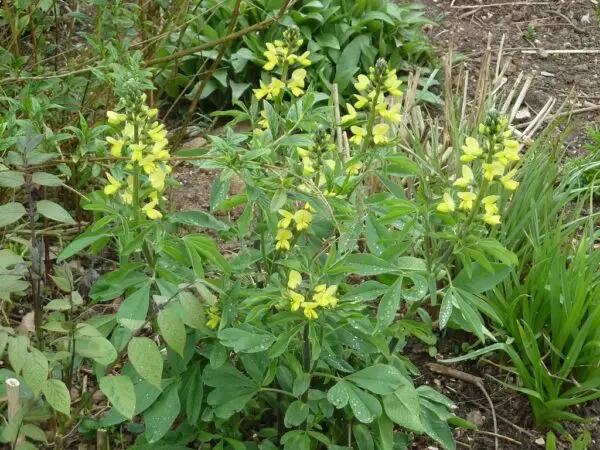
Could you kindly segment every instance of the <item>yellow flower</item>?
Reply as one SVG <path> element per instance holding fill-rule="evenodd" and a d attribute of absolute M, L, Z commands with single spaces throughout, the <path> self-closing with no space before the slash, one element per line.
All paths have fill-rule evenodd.
<path fill-rule="evenodd" d="M 163 124 L 158 125 L 158 122 L 154 122 L 151 129 L 148 131 L 148 135 L 154 143 L 162 142 L 166 137 L 168 133 Z"/>
<path fill-rule="evenodd" d="M 209 314 L 210 318 L 207 322 L 207 326 L 212 329 L 216 329 L 219 326 L 221 318 L 219 314 L 219 311 L 217 307 L 213 305 L 209 310 Z"/>
<path fill-rule="evenodd" d="M 455 203 L 449 193 L 444 193 L 443 197 L 443 201 L 437 206 L 437 210 L 444 213 L 453 212 L 455 209 Z"/>
<path fill-rule="evenodd" d="M 115 193 L 122 187 L 122 183 L 116 180 L 110 173 L 106 173 L 106 176 L 109 182 L 109 184 L 104 187 L 104 193 L 107 195 L 111 195 Z"/>
<path fill-rule="evenodd" d="M 453 184 L 455 186 L 462 187 L 460 188 L 465 188 L 467 187 L 473 182 L 474 176 L 472 171 L 468 165 L 462 165 L 462 177 L 458 178 Z"/>
<path fill-rule="evenodd" d="M 296 289 L 302 282 L 302 276 L 299 272 L 295 270 L 291 270 L 289 274 L 287 285 L 289 289 Z"/>
<path fill-rule="evenodd" d="M 304 308 L 303 311 L 306 318 L 310 320 L 318 319 L 318 315 L 316 311 L 315 311 L 318 306 L 318 304 L 314 302 L 305 302 L 300 305 Z"/>
<path fill-rule="evenodd" d="M 305 85 L 306 69 L 297 69 L 292 73 L 290 81 L 288 83 L 288 87 L 291 91 L 294 96 L 298 97 L 304 93 L 303 89 Z"/>
<path fill-rule="evenodd" d="M 459 206 L 462 210 L 468 211 L 472 209 L 473 207 L 473 203 L 476 198 L 476 194 L 472 192 L 460 192 L 456 195 L 461 199 L 461 202 Z"/>
<path fill-rule="evenodd" d="M 128 117 L 124 114 L 117 113 L 113 111 L 107 111 L 106 114 L 108 119 L 108 123 L 116 125 L 124 122 L 127 118 Z"/>
<path fill-rule="evenodd" d="M 302 158 L 307 157 L 308 157 L 310 153 L 308 150 L 298 147 L 296 149 L 297 154 Z"/>
<path fill-rule="evenodd" d="M 378 124 L 373 127 L 373 140 L 375 144 L 383 144 L 388 142 L 388 139 L 386 135 L 389 130 L 389 125 L 384 123 L 385 124 Z"/>
<path fill-rule="evenodd" d="M 384 108 L 385 109 L 380 110 L 379 113 L 381 117 L 392 122 L 393 123 L 400 123 L 402 119 L 402 117 L 400 113 L 401 105 L 402 104 L 394 104 L 389 110 Z"/>
<path fill-rule="evenodd" d="M 518 187 L 520 183 L 514 180 L 513 179 L 517 172 L 514 168 L 513 170 L 510 171 L 505 175 L 500 178 L 500 182 L 503 184 L 504 188 L 510 191 L 514 191 Z"/>
<path fill-rule="evenodd" d="M 341 117 L 342 124 L 343 123 L 348 122 L 354 120 L 357 116 L 357 112 L 355 108 L 349 103 L 347 103 L 346 107 L 348 112 L 349 113 Z"/>
<path fill-rule="evenodd" d="M 155 200 L 154 200 L 147 203 L 142 207 L 142 210 L 146 215 L 149 219 L 154 220 L 158 219 L 162 217 L 162 213 L 154 208 L 159 203 Z"/>
<path fill-rule="evenodd" d="M 487 214 L 487 213 L 483 216 L 483 220 L 488 224 L 493 226 L 497 225 L 501 223 L 500 216 L 496 214 Z"/>
<path fill-rule="evenodd" d="M 290 249 L 290 240 L 292 239 L 293 235 L 289 230 L 285 229 L 279 229 L 276 236 L 276 249 L 285 251 Z"/>
<path fill-rule="evenodd" d="M 149 179 L 150 182 L 152 187 L 158 191 L 163 191 L 165 187 L 165 182 L 166 174 L 163 170 L 159 169 L 154 171 L 154 172 L 150 174 Z"/>
<path fill-rule="evenodd" d="M 314 213 L 317 211 L 309 204 L 311 203 L 306 202 L 303 208 L 312 213 Z"/>
<path fill-rule="evenodd" d="M 303 209 L 295 212 L 294 216 L 294 220 L 296 223 L 296 230 L 301 231 L 307 229 L 312 220 L 313 216 L 309 211 Z"/>
<path fill-rule="evenodd" d="M 483 198 L 482 201 L 487 216 L 488 215 L 493 215 L 498 213 L 499 209 L 496 203 L 498 201 L 499 197 L 498 195 L 491 195 Z"/>
<path fill-rule="evenodd" d="M 504 146 L 503 150 L 494 154 L 494 158 L 499 160 L 503 164 L 507 164 L 511 161 L 516 161 L 520 160 L 519 149 L 519 145 L 518 141 L 508 139 L 503 142 Z"/>
<path fill-rule="evenodd" d="M 395 72 L 391 71 L 388 76 L 384 84 L 389 94 L 393 95 L 398 97 L 402 95 L 402 93 L 399 89 L 402 83 L 402 81 L 398 79 Z"/>
<path fill-rule="evenodd" d="M 484 178 L 489 181 L 493 180 L 495 176 L 502 176 L 504 172 L 505 166 L 496 160 L 495 162 L 491 163 L 485 163 L 481 166 L 484 168 Z"/>
<path fill-rule="evenodd" d="M 311 61 L 307 58 L 310 54 L 310 52 L 309 51 L 305 51 L 303 54 L 297 57 L 297 62 L 306 67 L 311 65 Z"/>
<path fill-rule="evenodd" d="M 263 69 L 270 71 L 274 69 L 277 65 L 279 61 L 277 50 L 272 43 L 266 43 L 267 49 L 263 54 L 267 59 L 267 63 L 263 64 Z"/>
<path fill-rule="evenodd" d="M 284 217 L 278 222 L 278 228 L 284 228 L 284 229 L 288 228 L 291 223 L 294 219 L 294 215 L 290 212 L 287 211 L 283 209 L 279 209 L 278 213 Z"/>
<path fill-rule="evenodd" d="M 155 172 L 156 170 L 156 166 L 154 162 L 155 160 L 155 156 L 151 154 L 147 154 L 140 162 L 140 164 L 146 174 L 151 174 Z"/>
<path fill-rule="evenodd" d="M 124 145 L 124 141 L 120 139 L 115 139 L 110 136 L 106 138 L 107 143 L 111 144 L 111 152 L 112 156 L 116 157 L 120 157 L 122 153 L 122 149 Z"/>
<path fill-rule="evenodd" d="M 129 123 L 126 123 L 125 127 L 124 127 L 122 132 L 123 136 L 124 137 L 128 139 L 133 139 L 134 137 L 134 129 L 135 131 L 133 124 Z"/>
<path fill-rule="evenodd" d="M 354 143 L 358 145 L 361 144 L 364 138 L 367 134 L 367 132 L 363 127 L 353 126 L 352 126 L 350 131 L 354 134 L 353 135 L 349 140 Z"/>
<path fill-rule="evenodd" d="M 280 80 L 277 78 L 272 78 L 270 83 L 268 87 L 269 89 L 269 95 L 267 98 L 269 99 L 273 97 L 277 97 L 280 93 L 280 91 L 286 87 L 285 83 L 284 83 Z"/>
<path fill-rule="evenodd" d="M 366 91 L 370 84 L 370 80 L 369 79 L 366 75 L 362 74 L 361 74 L 357 76 L 357 81 L 354 85 L 355 89 L 359 92 L 360 92 Z"/>
<path fill-rule="evenodd" d="M 303 169 L 303 175 L 305 176 L 310 174 L 314 172 L 315 171 L 312 160 L 308 157 L 304 157 L 303 159 L 302 157 Z"/>
<path fill-rule="evenodd" d="M 467 163 L 472 161 L 483 155 L 483 150 L 481 149 L 477 140 L 471 137 L 467 137 L 465 141 L 465 145 L 461 146 L 464 153 L 460 158 L 460 161 Z"/>
<path fill-rule="evenodd" d="M 332 285 L 328 287 L 324 284 L 315 287 L 315 293 L 312 300 L 322 307 L 326 307 L 328 306 L 335 307 L 337 304 L 338 300 L 335 295 L 337 291 L 338 287 L 337 285 Z"/>
<path fill-rule="evenodd" d="M 270 93 L 270 89 L 262 80 L 259 82 L 260 88 L 256 89 L 252 89 L 258 101 L 265 97 L 269 98 Z"/>
<path fill-rule="evenodd" d="M 147 116 L 150 118 L 152 118 L 158 115 L 158 110 L 157 108 L 147 109 Z"/>
<path fill-rule="evenodd" d="M 305 302 L 305 298 L 303 295 L 290 290 L 288 294 L 290 297 L 291 302 L 290 303 L 290 307 L 291 311 L 298 311 L 301 305 Z"/>
<path fill-rule="evenodd" d="M 369 101 L 366 97 L 356 94 L 354 94 L 354 97 L 356 97 L 358 101 L 354 104 L 354 105 L 356 109 L 360 109 L 367 105 L 369 102 Z"/>
<path fill-rule="evenodd" d="M 267 114 L 266 110 L 262 109 L 260 113 L 261 118 L 262 119 L 258 121 L 258 125 L 265 129 L 268 129 L 269 127 Z"/>
<path fill-rule="evenodd" d="M 147 147 L 143 144 L 132 144 L 131 147 L 132 151 L 131 160 L 133 162 L 137 162 L 135 161 L 141 162 L 143 158 L 143 150 Z"/>
<path fill-rule="evenodd" d="M 362 163 L 358 162 L 357 163 L 353 163 L 349 165 L 346 169 L 346 174 L 353 176 L 357 175 L 359 174 L 362 167 Z"/>

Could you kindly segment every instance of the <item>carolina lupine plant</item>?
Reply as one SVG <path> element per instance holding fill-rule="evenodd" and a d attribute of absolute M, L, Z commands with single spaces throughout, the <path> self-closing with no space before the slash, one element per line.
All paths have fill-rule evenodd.
<path fill-rule="evenodd" d="M 158 207 L 164 200 L 162 193 L 165 189 L 166 185 L 165 181 L 172 170 L 168 163 L 170 156 L 167 146 L 167 132 L 164 125 L 155 120 L 158 110 L 149 108 L 145 103 L 146 95 L 142 94 L 138 97 L 121 99 L 120 104 L 126 113 L 119 113 L 112 111 L 107 112 L 108 122 L 115 126 L 116 135 L 107 137 L 107 141 L 111 146 L 111 154 L 116 158 L 122 158 L 125 162 L 115 166 L 106 176 L 109 182 L 104 188 L 104 193 L 108 196 L 113 196 L 121 201 L 123 205 L 130 207 L 134 218 L 138 218 L 140 212 L 150 219 L 154 220 L 163 217 Z"/>
<path fill-rule="evenodd" d="M 453 186 L 456 190 L 456 195 L 460 200 L 459 208 L 466 216 L 465 227 L 469 227 L 474 218 L 479 217 L 487 224 L 493 226 L 501 223 L 501 208 L 510 198 L 512 192 L 518 188 L 519 184 L 514 178 L 518 171 L 510 166 L 520 159 L 518 141 L 511 139 L 512 133 L 507 127 L 508 121 L 494 112 L 490 112 L 484 124 L 483 122 L 478 129 L 482 139 L 481 143 L 473 137 L 466 137 L 460 158 L 461 166 L 461 176 L 454 181 Z M 444 193 L 442 202 L 438 204 L 437 210 L 444 213 L 456 213 L 456 205 L 453 194 L 449 191 Z"/>

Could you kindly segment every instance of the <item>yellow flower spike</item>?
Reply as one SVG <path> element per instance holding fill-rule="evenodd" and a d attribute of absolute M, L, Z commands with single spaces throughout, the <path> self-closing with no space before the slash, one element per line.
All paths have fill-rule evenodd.
<path fill-rule="evenodd" d="M 493 215 L 498 213 L 499 209 L 496 203 L 498 201 L 499 197 L 498 195 L 489 195 L 491 196 L 487 196 L 482 199 L 482 203 L 486 212 L 487 215 Z"/>
<path fill-rule="evenodd" d="M 291 223 L 294 219 L 294 214 L 283 209 L 279 209 L 278 213 L 284 217 L 278 222 L 278 228 L 280 228 L 287 229 Z"/>
<path fill-rule="evenodd" d="M 297 288 L 302 282 L 302 276 L 299 272 L 295 270 L 291 270 L 289 274 L 287 285 L 292 290 Z"/>
<path fill-rule="evenodd" d="M 154 171 L 154 172 L 150 174 L 149 179 L 150 182 L 152 187 L 158 191 L 163 191 L 165 187 L 165 184 L 166 172 L 160 169 Z"/>
<path fill-rule="evenodd" d="M 298 311 L 301 305 L 305 302 L 305 298 L 303 295 L 290 290 L 289 292 L 288 290 L 288 294 L 290 297 L 290 308 L 292 312 Z"/>
<path fill-rule="evenodd" d="M 373 140 L 375 144 L 383 144 L 388 142 L 387 134 L 389 130 L 389 125 L 384 123 L 385 124 L 378 124 L 373 127 Z"/>
<path fill-rule="evenodd" d="M 303 208 L 312 213 L 316 213 L 316 210 L 309 204 L 311 203 L 306 202 Z"/>
<path fill-rule="evenodd" d="M 106 176 L 109 182 L 109 184 L 105 186 L 103 191 L 107 195 L 112 195 L 118 191 L 119 191 L 122 186 L 122 183 L 115 179 L 110 173 L 106 173 Z"/>
<path fill-rule="evenodd" d="M 397 79 L 395 72 L 393 74 L 389 74 L 384 84 L 389 94 L 398 97 L 402 96 L 402 91 L 399 89 L 403 81 Z"/>
<path fill-rule="evenodd" d="M 282 40 L 276 40 L 272 42 L 274 43 L 273 44 L 277 47 L 281 48 L 284 47 L 285 44 L 284 43 Z"/>
<path fill-rule="evenodd" d="M 520 183 L 514 180 L 513 179 L 517 172 L 516 169 L 514 169 L 510 171 L 505 175 L 501 177 L 500 176 L 500 181 L 503 185 L 505 189 L 509 191 L 513 191 L 517 189 Z"/>
<path fill-rule="evenodd" d="M 309 51 L 305 51 L 303 54 L 297 57 L 297 62 L 306 67 L 311 65 L 311 61 L 307 58 L 310 54 L 310 52 Z"/>
<path fill-rule="evenodd" d="M 300 209 L 294 213 L 294 220 L 296 223 L 296 230 L 301 231 L 306 230 L 309 226 L 314 216 L 308 211 L 304 209 Z"/>
<path fill-rule="evenodd" d="M 143 150 L 147 147 L 143 144 L 132 144 L 131 147 L 132 151 L 131 160 L 133 162 L 137 162 L 135 161 L 141 162 L 143 158 Z"/>
<path fill-rule="evenodd" d="M 304 93 L 303 89 L 305 85 L 306 70 L 302 69 L 296 69 L 292 74 L 287 86 L 291 91 L 294 96 L 298 97 Z"/>
<path fill-rule="evenodd" d="M 462 177 L 458 178 L 453 184 L 453 185 L 461 188 L 465 188 L 469 186 L 473 181 L 474 177 L 473 173 L 471 169 L 468 165 L 462 165 Z"/>
<path fill-rule="evenodd" d="M 503 176 L 505 167 L 500 161 L 496 161 L 492 163 L 484 163 L 482 166 L 484 170 L 484 178 L 489 181 L 491 181 L 497 176 Z"/>
<path fill-rule="evenodd" d="M 461 199 L 461 204 L 460 202 L 459 208 L 465 211 L 470 211 L 473 207 L 473 203 L 476 198 L 476 194 L 472 192 L 460 192 L 456 195 Z"/>
<path fill-rule="evenodd" d="M 119 139 L 115 139 L 110 136 L 106 138 L 107 143 L 111 144 L 111 152 L 112 156 L 116 157 L 120 157 L 122 154 L 122 150 L 125 143 L 123 140 Z"/>
<path fill-rule="evenodd" d="M 126 123 L 125 127 L 123 129 L 122 133 L 124 138 L 131 139 L 135 138 L 134 137 L 135 130 L 133 124 L 129 123 Z"/>
<path fill-rule="evenodd" d="M 284 251 L 290 250 L 290 242 L 293 236 L 293 235 L 289 230 L 285 229 L 279 229 L 276 235 L 276 249 Z"/>
<path fill-rule="evenodd" d="M 318 318 L 318 314 L 317 314 L 316 310 L 319 305 L 317 303 L 313 302 L 303 302 L 301 306 L 302 306 L 305 317 L 309 320 L 314 320 Z"/>
<path fill-rule="evenodd" d="M 253 89 L 253 92 L 258 101 L 268 96 L 270 93 L 269 87 L 261 80 L 259 83 L 260 87 L 256 89 Z"/>
<path fill-rule="evenodd" d="M 362 169 L 362 163 L 358 162 L 357 163 L 353 163 L 349 165 L 346 169 L 346 174 L 353 176 L 355 176 L 359 174 L 361 169 Z"/>
<path fill-rule="evenodd" d="M 365 128 L 356 126 L 352 126 L 350 129 L 353 134 L 353 136 L 348 140 L 358 145 L 360 145 L 361 144 L 364 138 L 367 134 L 367 132 Z"/>
<path fill-rule="evenodd" d="M 270 83 L 268 86 L 269 91 L 269 95 L 266 97 L 269 99 L 273 97 L 277 97 L 280 94 L 281 90 L 285 88 L 287 86 L 282 81 L 277 78 L 272 78 Z"/>
<path fill-rule="evenodd" d="M 312 160 L 308 157 L 304 157 L 303 159 L 302 157 L 303 171 L 303 175 L 306 176 L 312 173 L 315 171 Z"/>
<path fill-rule="evenodd" d="M 358 92 L 362 92 L 367 90 L 370 84 L 370 80 L 369 79 L 366 75 L 362 74 L 359 74 L 357 78 L 357 82 L 353 84 L 355 88 Z"/>
<path fill-rule="evenodd" d="M 346 106 L 348 113 L 348 114 L 342 116 L 341 119 L 342 123 L 345 123 L 354 120 L 357 116 L 357 112 L 355 108 L 349 103 L 348 102 Z"/>
<path fill-rule="evenodd" d="M 467 163 L 472 161 L 483 155 L 483 149 L 481 149 L 477 140 L 471 137 L 467 137 L 465 141 L 465 145 L 462 146 L 462 150 L 464 154 L 460 157 L 460 161 Z"/>
<path fill-rule="evenodd" d="M 144 156 L 140 163 L 145 173 L 149 175 L 155 172 L 156 170 L 155 157 L 153 154 L 149 154 L 145 156 Z"/>
<path fill-rule="evenodd" d="M 354 107 L 357 109 L 361 109 L 369 103 L 369 99 L 363 96 L 356 94 L 354 94 L 354 97 L 357 98 L 358 101 L 354 104 Z"/>
<path fill-rule="evenodd" d="M 300 147 L 297 147 L 296 150 L 297 154 L 302 158 L 309 157 L 310 153 L 309 151 Z"/>
<path fill-rule="evenodd" d="M 154 143 L 157 143 L 163 141 L 167 136 L 168 132 L 164 127 L 164 125 L 160 125 L 152 128 L 148 131 L 148 135 Z"/>
<path fill-rule="evenodd" d="M 157 108 L 151 108 L 153 109 L 148 109 L 147 114 L 148 117 L 151 118 L 155 117 L 157 116 L 159 111 L 158 110 Z"/>
<path fill-rule="evenodd" d="M 267 63 L 263 64 L 263 69 L 270 71 L 274 69 L 278 65 L 279 61 L 279 57 L 278 56 L 276 47 L 271 43 L 266 43 L 267 49 L 263 54 L 267 59 Z"/>
<path fill-rule="evenodd" d="M 484 222 L 492 226 L 493 226 L 497 225 L 501 223 L 500 216 L 495 214 L 485 214 L 483 217 Z"/>
<path fill-rule="evenodd" d="M 214 329 L 215 329 L 219 326 L 221 318 L 219 312 L 218 307 L 214 305 L 212 305 L 208 312 L 210 319 L 208 320 L 206 324 L 209 328 Z"/>
<path fill-rule="evenodd" d="M 382 118 L 386 119 L 393 123 L 400 123 L 402 119 L 402 117 L 400 113 L 401 105 L 402 104 L 394 104 L 389 110 L 385 109 L 379 112 Z"/>
<path fill-rule="evenodd" d="M 117 125 L 123 122 L 128 118 L 125 114 L 117 113 L 113 111 L 107 111 L 106 113 L 108 121 L 108 123 L 115 125 Z"/>
<path fill-rule="evenodd" d="M 444 193 L 443 197 L 443 201 L 439 204 L 438 205 L 436 209 L 441 212 L 446 213 L 452 212 L 455 211 L 455 203 L 449 193 Z"/>
<path fill-rule="evenodd" d="M 328 287 L 324 283 L 315 287 L 315 293 L 312 300 L 322 307 L 329 307 L 327 306 L 336 307 L 338 300 L 335 295 L 337 291 L 338 287 L 337 285 L 332 285 Z"/>
<path fill-rule="evenodd" d="M 162 213 L 154 208 L 157 206 L 158 202 L 156 201 L 152 201 L 142 206 L 142 210 L 146 215 L 149 219 L 154 220 L 159 219 L 162 217 Z"/>

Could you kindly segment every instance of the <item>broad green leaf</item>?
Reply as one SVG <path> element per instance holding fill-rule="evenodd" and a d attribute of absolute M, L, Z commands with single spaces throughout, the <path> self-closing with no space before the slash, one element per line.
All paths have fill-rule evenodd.
<path fill-rule="evenodd" d="M 213 229 L 219 231 L 225 231 L 229 229 L 229 226 L 215 218 L 211 215 L 202 211 L 184 211 L 180 212 L 176 212 L 169 216 L 169 220 L 172 222 L 184 225 L 189 225 L 204 228 Z"/>
<path fill-rule="evenodd" d="M 344 379 L 351 381 L 355 384 L 376 394 L 385 395 L 393 393 L 405 381 L 405 377 L 394 366 L 381 364 L 376 364 L 349 375 Z"/>
<path fill-rule="evenodd" d="M 342 261 L 331 268 L 330 273 L 346 273 L 350 272 L 362 276 L 371 276 L 397 272 L 398 268 L 393 262 L 389 262 L 374 255 L 368 254 L 351 254 Z"/>
<path fill-rule="evenodd" d="M 187 396 L 185 401 L 186 409 L 186 415 L 189 423 L 194 424 L 198 422 L 202 408 L 202 403 L 204 392 L 204 384 L 202 376 L 202 370 L 200 364 L 195 364 L 188 379 L 186 388 L 187 392 Z"/>
<path fill-rule="evenodd" d="M 47 438 L 45 433 L 42 429 L 37 426 L 33 424 L 23 424 L 20 430 L 20 434 L 25 436 L 33 440 L 41 442 L 46 442 Z"/>
<path fill-rule="evenodd" d="M 454 301 L 454 295 L 452 289 L 448 289 L 444 295 L 440 308 L 438 320 L 440 330 L 443 330 L 446 326 L 452 314 Z"/>
<path fill-rule="evenodd" d="M 61 186 L 63 183 L 61 179 L 54 175 L 49 173 L 41 172 L 36 172 L 32 174 L 32 182 L 39 185 L 53 187 Z"/>
<path fill-rule="evenodd" d="M 285 414 L 284 421 L 286 427 L 291 428 L 296 427 L 304 423 L 308 416 L 309 410 L 309 405 L 298 400 L 296 400 L 289 405 L 287 409 Z"/>
<path fill-rule="evenodd" d="M 456 450 L 456 445 L 452 432 L 447 422 L 439 417 L 434 410 L 422 405 L 420 416 L 425 433 L 435 441 L 441 444 L 447 450 Z"/>
<path fill-rule="evenodd" d="M 409 383 L 405 383 L 396 390 L 393 394 L 383 397 L 383 403 L 384 409 L 388 417 L 395 423 L 407 429 L 421 434 L 424 430 L 420 417 L 420 408 L 418 395 L 414 387 Z"/>
<path fill-rule="evenodd" d="M 344 380 L 340 380 L 331 388 L 329 390 L 327 394 L 327 400 L 334 406 L 338 409 L 343 408 L 348 403 L 349 399 L 349 388 L 350 384 Z"/>
<path fill-rule="evenodd" d="M 199 299 L 194 296 L 190 291 L 182 291 L 179 295 L 179 301 L 184 313 L 184 320 L 185 324 L 197 330 L 204 329 L 206 321 L 203 307 Z"/>
<path fill-rule="evenodd" d="M 352 431 L 358 447 L 358 450 L 375 450 L 375 446 L 371 432 L 367 426 L 361 424 L 357 424 L 352 427 Z"/>
<path fill-rule="evenodd" d="M 186 333 L 183 321 L 178 313 L 172 308 L 165 308 L 160 311 L 158 315 L 157 321 L 161 335 L 169 347 L 170 347 L 183 358 L 183 354 L 186 342 Z"/>
<path fill-rule="evenodd" d="M 492 289 L 501 282 L 509 275 L 511 268 L 503 264 L 491 263 L 492 267 L 494 268 L 494 272 L 491 273 L 484 268 L 478 263 L 473 263 L 471 270 L 471 275 L 469 276 L 468 271 L 464 268 L 453 281 L 453 285 L 466 291 L 473 294 L 478 294 Z"/>
<path fill-rule="evenodd" d="M 297 375 L 294 381 L 292 391 L 294 395 L 299 396 L 305 393 L 309 389 L 311 380 L 311 374 L 302 372 Z"/>
<path fill-rule="evenodd" d="M 42 389 L 42 392 L 48 403 L 52 408 L 59 412 L 68 416 L 70 415 L 70 395 L 66 386 L 62 381 L 54 379 L 48 379 L 45 383 Z"/>
<path fill-rule="evenodd" d="M 275 340 L 275 337 L 270 333 L 264 330 L 246 325 L 245 328 L 227 328 L 219 331 L 218 336 L 221 344 L 227 347 L 232 347 L 236 353 L 255 353 L 264 351 L 269 349 Z"/>
<path fill-rule="evenodd" d="M 154 443 L 158 441 L 167 433 L 178 416 L 181 408 L 179 397 L 176 384 L 172 384 L 164 391 L 152 406 L 145 411 L 143 415 L 145 426 L 145 435 L 149 443 Z"/>
<path fill-rule="evenodd" d="M 358 388 L 351 384 L 348 384 L 348 392 L 349 398 L 348 402 L 357 420 L 363 423 L 371 423 L 382 414 L 382 409 L 378 399 L 370 394 Z"/>
<path fill-rule="evenodd" d="M 39 200 L 36 205 L 36 211 L 40 214 L 49 219 L 69 224 L 76 224 L 76 223 L 68 212 L 61 206 L 54 202 L 47 200 Z"/>
<path fill-rule="evenodd" d="M 136 397 L 133 383 L 128 376 L 118 375 L 120 376 L 106 376 L 100 379 L 99 384 L 101 390 L 106 396 L 115 409 L 121 413 L 125 417 L 131 420 L 134 416 L 136 405 Z"/>
<path fill-rule="evenodd" d="M 29 341 L 25 336 L 20 335 L 13 338 L 10 338 L 8 344 L 8 355 L 10 364 L 15 373 L 16 373 L 18 376 L 25 365 L 28 361 L 29 357 L 28 350 L 27 352 Z"/>
<path fill-rule="evenodd" d="M 378 326 L 380 330 L 383 330 L 390 326 L 394 321 L 400 304 L 403 286 L 403 278 L 399 276 L 391 287 L 390 287 L 382 298 L 378 306 L 377 315 Z"/>
<path fill-rule="evenodd" d="M 292 340 L 304 325 L 305 324 L 298 324 L 290 329 L 280 333 L 275 342 L 269 350 L 269 358 L 272 359 L 282 355 L 287 349 L 289 345 Z"/>
<path fill-rule="evenodd" d="M 337 62 L 336 71 L 334 82 L 338 83 L 340 94 L 344 91 L 350 82 L 352 78 L 359 69 L 359 61 L 364 48 L 371 46 L 370 37 L 366 35 L 361 35 L 356 37 L 347 45 L 346 45 Z"/>
<path fill-rule="evenodd" d="M 119 307 L 116 317 L 119 324 L 133 332 L 137 331 L 146 322 L 150 301 L 150 285 L 146 283 L 127 297 Z"/>
<path fill-rule="evenodd" d="M 80 356 L 90 358 L 102 365 L 106 366 L 112 363 L 117 357 L 117 352 L 113 345 L 102 334 L 102 333 L 92 326 L 87 324 L 78 324 L 75 334 L 75 350 Z"/>
<path fill-rule="evenodd" d="M 22 204 L 17 202 L 11 202 L 0 206 L 0 228 L 11 224 L 19 220 L 22 216 L 26 214 L 26 210 Z"/>
<path fill-rule="evenodd" d="M 163 360 L 159 350 L 155 343 L 150 338 L 144 337 L 135 337 L 129 342 L 128 349 L 128 355 L 131 362 L 139 375 L 151 384 L 159 388 L 161 387 L 162 374 L 163 368 Z"/>
<path fill-rule="evenodd" d="M 71 304 L 68 300 L 64 299 L 54 299 L 44 306 L 44 309 L 48 311 L 67 311 L 71 309 Z"/>
<path fill-rule="evenodd" d="M 27 362 L 23 368 L 23 378 L 31 390 L 35 397 L 40 393 L 48 377 L 49 366 L 48 365 L 48 361 L 44 354 L 35 348 L 32 348 Z"/>
<path fill-rule="evenodd" d="M 76 239 L 69 243 L 59 255 L 56 262 L 61 262 L 80 252 L 82 250 L 90 246 L 96 242 L 102 239 L 106 236 L 106 230 L 102 229 L 95 232 L 89 231 L 77 237 Z"/>
<path fill-rule="evenodd" d="M 24 178 L 23 173 L 14 171 L 2 171 L 0 174 L 0 187 L 7 188 L 11 188 L 13 189 L 22 186 L 24 183 Z"/>

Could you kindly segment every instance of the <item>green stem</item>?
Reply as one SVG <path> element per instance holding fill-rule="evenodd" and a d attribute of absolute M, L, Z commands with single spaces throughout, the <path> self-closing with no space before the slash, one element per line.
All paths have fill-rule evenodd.
<path fill-rule="evenodd" d="M 262 387 L 260 390 L 260 391 L 267 392 L 273 392 L 286 395 L 292 397 L 296 398 L 296 397 L 293 393 L 279 389 L 273 388 Z"/>
<path fill-rule="evenodd" d="M 375 122 L 376 115 L 376 111 L 375 107 L 376 107 L 380 92 L 381 87 L 379 83 L 375 90 L 375 94 L 371 102 L 370 109 L 370 114 L 367 125 L 367 134 L 364 141 L 361 149 L 361 153 L 365 153 L 369 146 L 373 135 L 373 130 Z"/>

